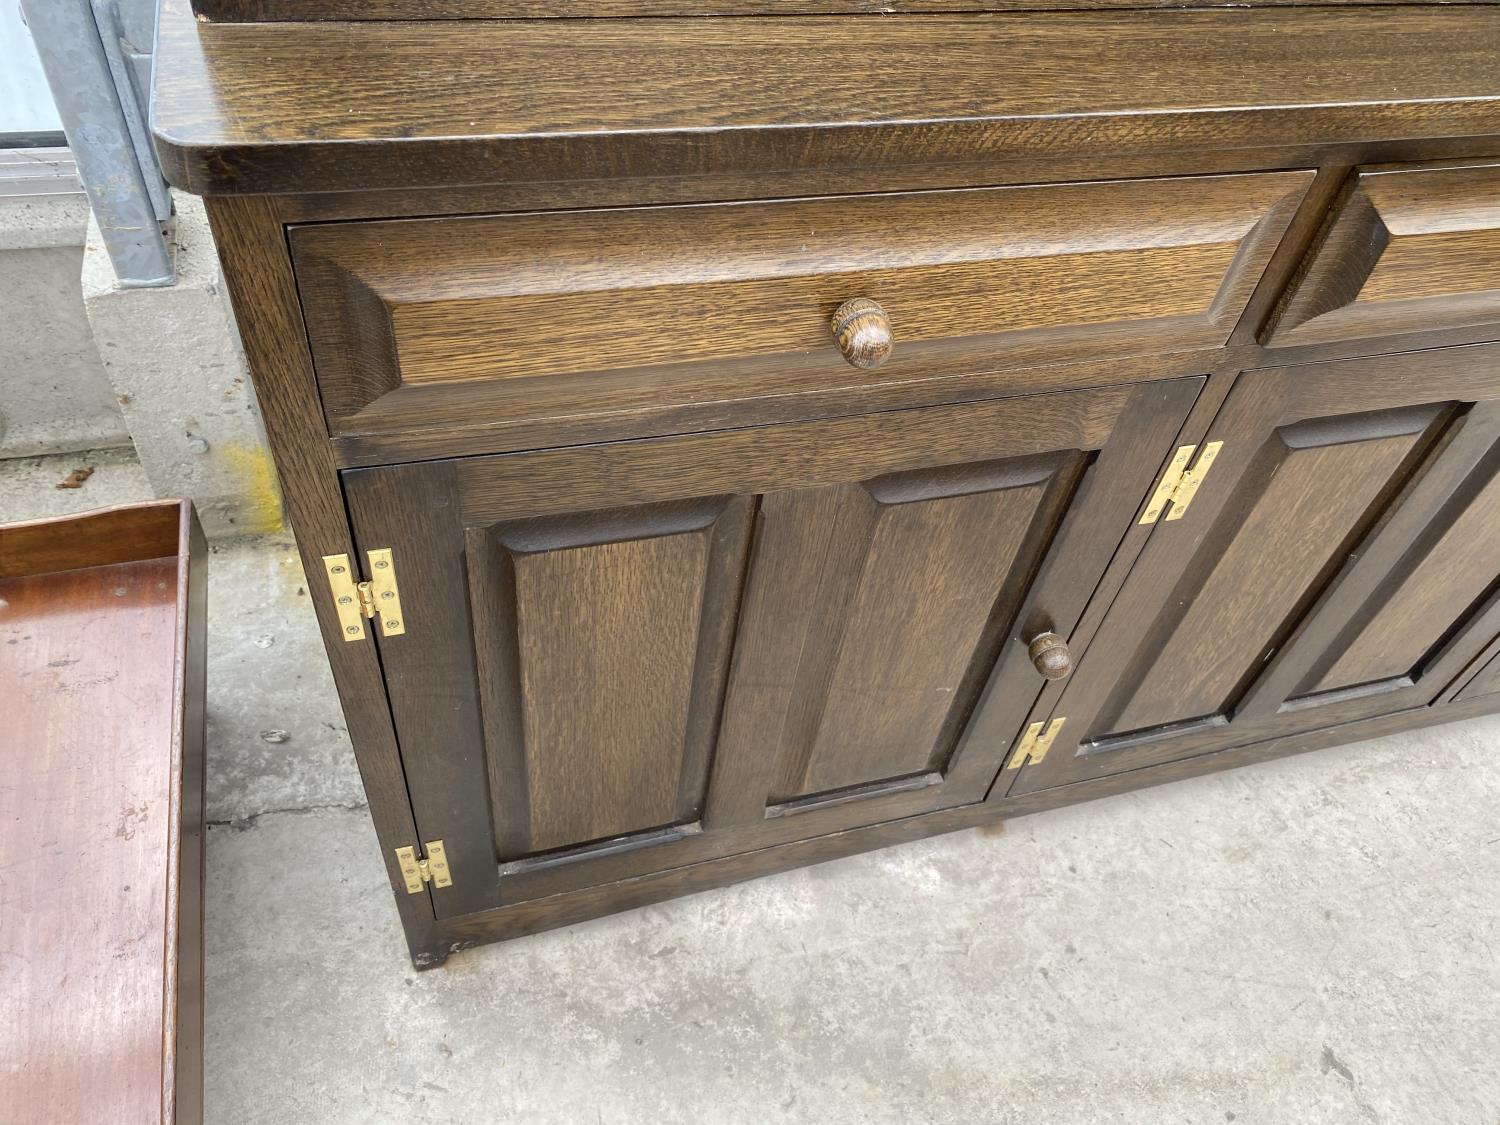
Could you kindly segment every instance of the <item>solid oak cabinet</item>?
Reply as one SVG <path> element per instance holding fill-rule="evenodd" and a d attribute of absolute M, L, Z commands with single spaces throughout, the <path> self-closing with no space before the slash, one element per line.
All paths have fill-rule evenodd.
<path fill-rule="evenodd" d="M 404 630 L 377 640 L 418 817 L 439 825 L 454 886 L 436 892 L 438 909 L 456 914 L 983 800 L 1042 682 L 1026 643 L 1038 634 L 1072 628 L 1203 382 L 1182 379 L 717 433 L 349 471 L 345 483 L 358 548 L 390 550 L 398 570 Z M 963 737 L 976 710 L 985 735 Z"/>
<path fill-rule="evenodd" d="M 1060 731 L 1043 761 L 1012 764 L 1019 771 L 1010 792 L 1021 793 L 1429 704 L 1500 629 L 1500 347 L 1480 346 L 1249 372 L 1239 377 L 1203 441 L 1216 455 L 1183 517 L 1161 519 L 1079 667 L 1046 716 Z"/>
<path fill-rule="evenodd" d="M 600 406 L 653 394 L 724 393 L 724 383 L 782 394 L 869 380 L 832 346 L 829 318 L 845 300 L 876 294 L 899 342 L 881 365 L 886 379 L 914 379 L 1005 358 L 1036 363 L 1087 352 L 1101 357 L 1223 344 L 1313 176 L 1308 171 L 1263 175 L 1190 177 L 760 202 L 297 226 L 289 234 L 328 429 L 335 435 L 374 435 L 442 424 L 450 439 L 539 396 Z"/>
<path fill-rule="evenodd" d="M 162 0 L 152 125 L 170 179 L 204 195 L 413 962 L 778 870 L 1218 769 L 1500 709 L 1500 6 L 1283 4 L 1195 10 L 1087 0 L 901 3 L 878 15 L 854 0 L 764 4 L 475 0 Z"/>

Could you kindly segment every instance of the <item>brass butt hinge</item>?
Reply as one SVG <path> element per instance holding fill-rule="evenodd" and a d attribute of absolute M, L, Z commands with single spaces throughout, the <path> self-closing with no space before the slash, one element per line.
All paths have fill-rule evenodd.
<path fill-rule="evenodd" d="M 392 553 L 388 548 L 366 551 L 371 579 L 357 582 L 347 554 L 323 556 L 325 571 L 338 616 L 341 632 L 346 642 L 362 640 L 366 635 L 364 619 L 374 619 L 378 622 L 381 635 L 389 637 L 404 634 L 405 627 Z"/>
<path fill-rule="evenodd" d="M 1221 440 L 1205 444 L 1194 463 L 1188 467 L 1198 446 L 1185 445 L 1178 448 L 1138 522 L 1142 524 L 1154 524 L 1170 502 L 1171 508 L 1165 519 L 1170 522 L 1182 518 L 1224 444 Z"/>
<path fill-rule="evenodd" d="M 1066 722 L 1066 718 L 1059 716 L 1046 723 L 1040 721 L 1030 724 L 1006 765 L 1006 769 L 1017 769 L 1028 762 L 1037 763 L 1042 761 Z"/>
<path fill-rule="evenodd" d="M 447 861 L 443 840 L 432 840 L 425 844 L 426 858 L 418 858 L 414 846 L 398 847 L 395 852 L 407 892 L 411 894 L 419 893 L 426 882 L 431 882 L 435 887 L 444 888 L 452 885 L 452 878 Z"/>

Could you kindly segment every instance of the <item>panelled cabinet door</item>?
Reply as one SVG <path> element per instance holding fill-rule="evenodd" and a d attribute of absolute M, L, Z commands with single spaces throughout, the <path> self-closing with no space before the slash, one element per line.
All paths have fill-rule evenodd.
<path fill-rule="evenodd" d="M 1500 628 L 1500 346 L 1477 346 L 1249 372 L 1239 378 L 1204 442 L 1223 441 L 1187 510 L 1162 517 L 1070 682 L 1043 717 L 1063 724 L 1041 761 L 1012 759 L 1003 775 L 1012 795 L 1431 703 Z"/>
<path fill-rule="evenodd" d="M 1475 662 L 1477 669 L 1471 668 L 1461 680 L 1459 689 L 1452 698 L 1461 701 L 1471 700 L 1500 693 L 1500 641 L 1496 641 Z"/>
<path fill-rule="evenodd" d="M 1457 698 L 1467 700 L 1500 693 L 1500 656 L 1490 660 L 1486 666 L 1460 693 Z"/>
<path fill-rule="evenodd" d="M 399 583 L 405 631 L 377 637 L 420 837 L 443 841 L 454 884 L 431 892 L 442 917 L 983 799 L 1042 683 L 1023 640 L 1046 627 L 1066 635 L 1130 523 L 1134 498 L 1150 485 L 1203 381 L 1186 379 L 717 433 L 349 471 L 344 482 L 360 552 L 389 548 Z M 981 696 L 997 737 L 960 739 Z"/>

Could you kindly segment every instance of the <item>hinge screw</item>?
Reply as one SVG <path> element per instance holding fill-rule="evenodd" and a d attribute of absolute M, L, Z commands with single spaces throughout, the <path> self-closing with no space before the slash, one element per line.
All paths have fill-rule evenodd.
<path fill-rule="evenodd" d="M 350 604 L 353 600 L 347 596 L 340 596 L 338 600 L 338 604 L 345 605 Z"/>
<path fill-rule="evenodd" d="M 391 619 L 386 621 L 386 625 L 387 629 L 396 629 L 400 624 L 398 620 Z"/>
<path fill-rule="evenodd" d="M 340 565 L 336 565 L 330 568 L 332 573 L 341 574 L 345 572 L 345 567 Z"/>
<path fill-rule="evenodd" d="M 375 563 L 376 569 L 385 569 L 389 565 L 387 561 L 382 560 Z"/>
<path fill-rule="evenodd" d="M 358 626 L 352 625 L 346 627 L 346 633 L 351 634 L 356 634 L 360 631 Z"/>

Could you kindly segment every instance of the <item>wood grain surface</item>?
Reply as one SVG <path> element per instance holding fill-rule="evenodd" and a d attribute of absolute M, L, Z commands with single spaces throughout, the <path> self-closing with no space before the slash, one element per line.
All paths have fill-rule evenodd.
<path fill-rule="evenodd" d="M 433 892 L 439 918 L 552 894 L 835 829 L 982 799 L 1041 682 L 1025 648 L 1041 622 L 1066 630 L 1076 618 L 1201 385 L 1185 379 L 818 422 L 351 471 L 344 478 L 361 547 L 392 547 L 402 579 L 407 632 L 378 640 L 419 819 L 444 839 L 456 885 Z M 965 731 L 975 708 L 984 712 L 977 733 Z"/>
<path fill-rule="evenodd" d="M 394 846 L 446 840 L 454 886 L 396 898 L 416 963 L 431 966 L 457 945 L 523 933 L 820 858 L 1500 705 L 1500 596 L 1493 529 L 1500 513 L 1500 366 L 1495 339 L 1500 5 L 1260 5 L 1207 9 L 1078 0 L 1079 11 L 1004 12 L 1011 0 L 897 0 L 875 15 L 862 0 L 369 0 L 198 0 L 199 12 L 253 23 L 195 21 L 189 0 L 164 0 L 153 125 L 169 177 L 209 201 L 304 559 L 378 545 L 396 550 L 408 632 L 346 647 L 319 608 L 388 866 Z M 1140 526 L 1139 509 L 1178 443 L 1227 442 L 1187 519 Z M 833 310 L 854 297 L 878 301 L 895 348 L 876 372 L 846 364 L 828 327 Z M 995 776 L 1029 722 L 1068 716 L 1046 760 Z M 1073 676 L 1047 681 L 1026 650 L 1045 631 L 1069 646 Z"/>
<path fill-rule="evenodd" d="M 304 573 L 321 574 L 324 554 L 352 554 L 354 548 L 334 458 L 322 434 L 321 409 L 282 226 L 271 200 L 248 197 L 208 200 L 206 207 L 277 468 L 286 514 L 295 533 Z M 437 958 L 426 942 L 424 928 L 432 922 L 432 907 L 429 895 L 407 896 L 394 851 L 433 836 L 420 836 L 413 818 L 377 655 L 370 646 L 345 643 L 332 599 L 313 597 L 313 602 L 393 890 L 415 958 Z"/>
<path fill-rule="evenodd" d="M 859 17 L 859 35 L 848 34 L 850 17 L 232 24 L 196 23 L 186 0 L 166 0 L 161 19 L 153 125 L 167 178 L 195 193 L 362 190 L 390 187 L 971 161 L 1019 151 L 1055 156 L 1104 151 L 1117 155 L 1269 145 L 1500 134 L 1500 95 L 1493 82 L 1500 12 L 1491 7 L 1440 7 L 935 15 Z"/>
<path fill-rule="evenodd" d="M 1246 373 L 1240 377 L 1208 435 L 1226 443 L 1184 519 L 1160 522 L 1067 686 L 1046 705 L 1069 725 L 1044 762 L 1023 767 L 1012 796 L 1281 735 L 1431 703 L 1500 631 L 1496 498 L 1500 493 L 1500 348 L 1477 346 Z"/>
<path fill-rule="evenodd" d="M 1213 346 L 1225 342 L 1312 178 L 1310 171 L 672 208 L 643 208 L 422 221 L 322 224 L 292 228 L 291 242 L 327 419 L 337 434 L 471 424 L 517 393 L 545 393 L 549 384 L 604 371 L 601 403 L 650 390 L 675 396 L 741 360 L 744 392 L 756 391 L 755 361 L 777 356 L 796 365 L 804 389 L 847 383 L 849 373 L 829 326 L 831 313 L 853 299 L 877 299 L 901 344 L 869 381 L 910 380 L 947 371 L 954 342 L 971 338 L 995 366 L 1047 348 L 1122 354 Z"/>
<path fill-rule="evenodd" d="M 723 16 L 825 14 L 868 14 L 1173 7 L 1180 6 L 1181 0 L 692 0 L 446 0 L 194 0 L 193 10 L 207 19 L 226 21 L 505 19 L 526 18 L 610 18 L 648 16 Z M 1302 4 L 1306 0 L 1238 0 L 1242 7 L 1274 7 Z M 1321 0 L 1322 5 L 1395 3 L 1403 0 Z M 1490 0 L 1456 0 L 1477 3 Z"/>
<path fill-rule="evenodd" d="M 0 695 L 5 701 L 4 729 L 0 733 L 0 936 L 0 1008 L 6 1015 L 5 1046 L 0 1049 L 0 1096 L 7 1121 L 192 1125 L 202 1120 L 202 885 L 204 545 L 188 504 L 171 500 L 0 530 Z"/>
<path fill-rule="evenodd" d="M 1460 700 L 1476 699 L 1484 696 L 1500 694 L 1500 657 L 1492 657 L 1465 686 L 1456 698 Z"/>
<path fill-rule="evenodd" d="M 1491 324 L 1500 318 L 1500 164 L 1427 168 L 1358 170 L 1329 216 L 1318 244 L 1297 284 L 1290 290 L 1269 342 L 1276 346 L 1319 343 L 1400 332 L 1433 332 L 1441 329 Z"/>

